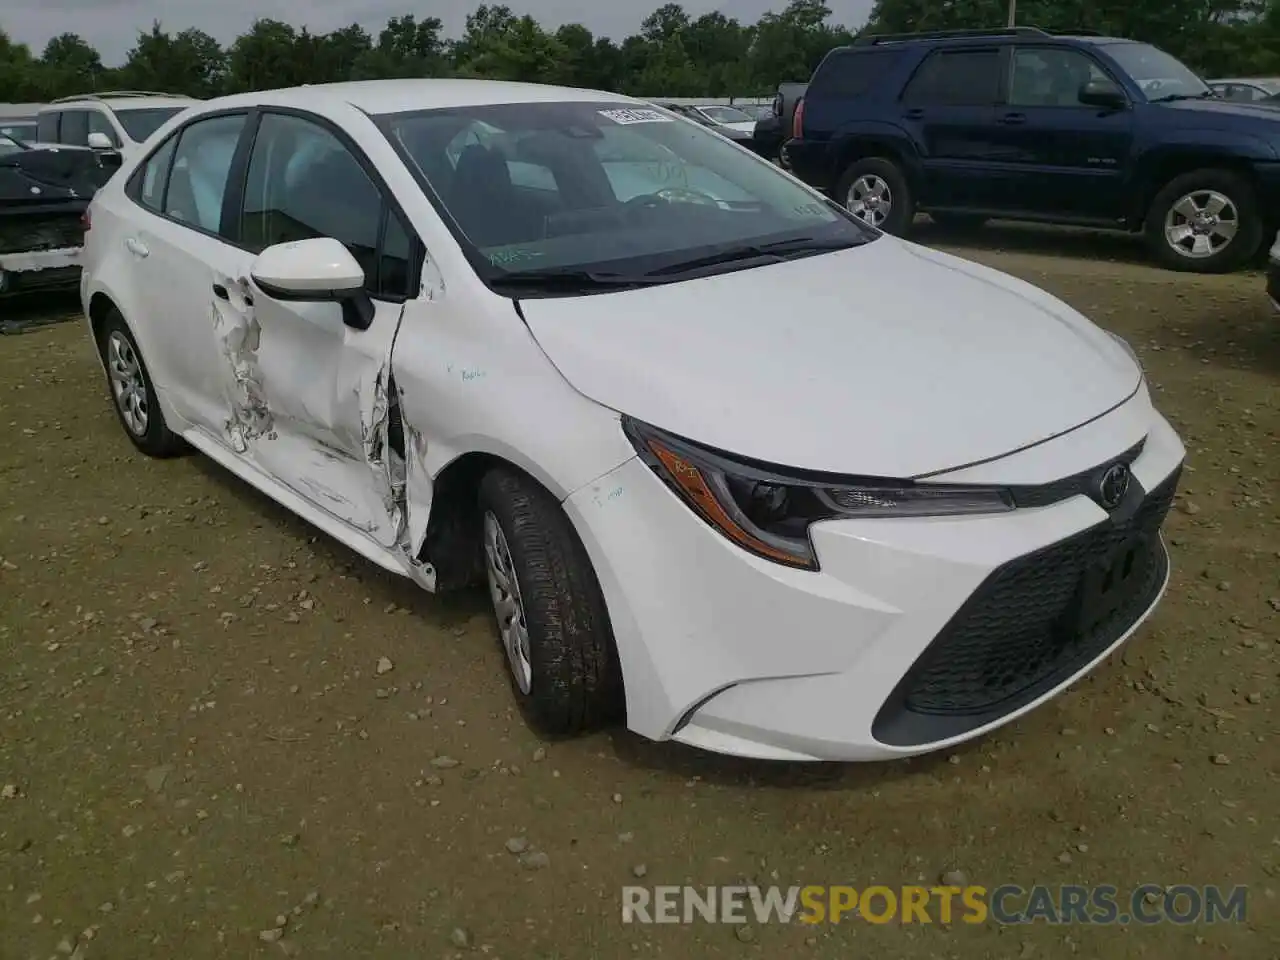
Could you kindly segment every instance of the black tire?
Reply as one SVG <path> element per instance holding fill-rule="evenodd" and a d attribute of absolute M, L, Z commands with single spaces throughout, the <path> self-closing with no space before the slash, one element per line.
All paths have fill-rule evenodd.
<path fill-rule="evenodd" d="M 528 659 L 532 672 L 529 692 L 523 691 L 504 649 L 512 690 L 530 724 L 543 733 L 561 736 L 580 734 L 600 728 L 625 716 L 625 700 L 618 657 L 604 598 L 587 552 L 556 499 L 532 480 L 514 470 L 496 468 L 481 480 L 479 498 L 482 535 L 487 538 L 485 518 L 492 514 L 503 535 L 522 604 L 529 642 Z"/>
<path fill-rule="evenodd" d="M 1202 273 L 1224 273 L 1238 269 L 1257 253 L 1263 239 L 1263 223 L 1254 189 L 1246 178 L 1230 170 L 1209 168 L 1195 171 L 1176 177 L 1160 190 L 1152 202 L 1145 221 L 1144 230 L 1147 244 L 1152 254 L 1163 266 L 1176 271 Z M 1216 252 L 1202 257 L 1195 257 L 1179 252 L 1165 236 L 1166 220 L 1173 208 L 1185 196 L 1213 191 L 1226 198 L 1234 209 L 1237 226 L 1236 234 Z"/>
<path fill-rule="evenodd" d="M 989 218 L 978 214 L 951 213 L 945 212 L 930 212 L 928 217 L 938 226 L 945 229 L 966 230 L 976 230 L 986 224 Z"/>
<path fill-rule="evenodd" d="M 122 315 L 113 306 L 99 330 L 98 348 L 107 372 L 107 385 L 113 408 L 123 430 L 137 449 L 148 456 L 156 458 L 167 458 L 180 455 L 188 449 L 184 441 L 167 427 L 156 394 L 155 388 L 137 343 Z M 126 416 L 121 397 L 114 387 L 111 372 L 111 344 L 114 337 L 123 338 L 135 359 L 145 398 L 146 411 L 145 428 L 139 432 Z"/>
<path fill-rule="evenodd" d="M 891 200 L 889 212 L 878 228 L 890 234 L 901 236 L 910 228 L 915 216 L 915 199 L 906 175 L 894 161 L 884 158 L 874 157 L 855 161 L 844 172 L 837 183 L 835 197 L 837 202 L 849 210 L 849 193 L 854 184 L 863 176 L 873 176 L 883 181 L 888 188 Z"/>

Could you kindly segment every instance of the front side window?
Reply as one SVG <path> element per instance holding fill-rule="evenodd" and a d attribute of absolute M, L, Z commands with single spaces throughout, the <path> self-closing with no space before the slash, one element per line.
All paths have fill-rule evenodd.
<path fill-rule="evenodd" d="M 1132 42 L 1118 42 L 1105 45 L 1105 51 L 1122 71 L 1128 74 L 1150 102 L 1165 100 L 1206 97 L 1211 95 L 1211 90 L 1200 77 L 1173 56 L 1149 44 Z"/>
<path fill-rule="evenodd" d="M 1086 82 L 1109 79 L 1106 74 L 1091 58 L 1077 50 L 1065 48 L 1017 49 L 1013 56 L 1008 99 L 1010 105 L 1025 106 L 1069 107 L 1083 106 L 1079 100 L 1080 89 Z"/>
<path fill-rule="evenodd" d="M 266 114 L 262 119 L 249 163 L 240 228 L 240 242 L 255 253 L 278 243 L 322 237 L 334 238 L 344 244 L 363 269 L 370 295 L 395 297 L 408 295 L 412 242 L 408 229 L 350 150 L 328 129 L 310 120 L 290 115 Z"/>
<path fill-rule="evenodd" d="M 164 215 L 210 232 L 218 232 L 221 227 L 222 211 L 230 170 L 240 135 L 246 121 L 244 113 L 199 120 L 184 127 L 179 134 L 164 200 Z"/>
<path fill-rule="evenodd" d="M 120 139 L 106 115 L 96 110 L 89 113 L 88 118 L 88 133 L 103 133 L 115 147 L 120 147 Z"/>
<path fill-rule="evenodd" d="M 852 247 L 879 234 L 709 130 L 633 104 L 600 102 L 540 102 L 415 111 L 376 118 L 380 127 L 425 186 L 482 278 L 491 284 L 506 280 L 511 273 L 533 269 L 634 275 L 655 269 L 666 270 L 719 253 L 772 244 L 804 243 Z"/>
<path fill-rule="evenodd" d="M 145 141 L 171 118 L 183 110 L 183 107 L 156 107 L 152 108 L 131 108 L 114 110 L 116 117 L 130 139 L 138 143 Z"/>
<path fill-rule="evenodd" d="M 988 106 L 997 102 L 1000 88 L 1001 54 L 997 49 L 966 49 L 934 52 L 920 66 L 904 91 L 902 99 L 911 105 L 968 106 Z"/>

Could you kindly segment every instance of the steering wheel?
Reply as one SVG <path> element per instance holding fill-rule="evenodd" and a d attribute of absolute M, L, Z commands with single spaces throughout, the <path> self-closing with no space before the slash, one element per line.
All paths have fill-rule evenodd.
<path fill-rule="evenodd" d="M 651 193 L 638 195 L 627 200 L 623 206 L 630 209 L 653 209 L 673 203 L 718 206 L 718 201 L 713 197 L 700 191 L 685 187 L 667 187 Z"/>
<path fill-rule="evenodd" d="M 1145 94 L 1152 94 L 1157 92 L 1162 88 L 1164 81 L 1157 78 L 1152 78 L 1141 85 Z"/>

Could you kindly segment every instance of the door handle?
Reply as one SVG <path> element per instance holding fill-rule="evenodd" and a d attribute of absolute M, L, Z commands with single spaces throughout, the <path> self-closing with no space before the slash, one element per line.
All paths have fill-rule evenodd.
<path fill-rule="evenodd" d="M 921 119 L 924 115 L 924 110 L 921 108 L 910 108 L 904 114 L 905 119 Z"/>
<path fill-rule="evenodd" d="M 1024 113 L 1008 113 L 1001 117 L 1001 122 L 1007 124 L 1020 124 L 1025 123 L 1027 118 Z"/>
<path fill-rule="evenodd" d="M 140 258 L 146 258 L 149 254 L 149 250 L 142 242 L 134 238 L 127 238 L 125 244 L 130 253 Z"/>
<path fill-rule="evenodd" d="M 219 283 L 214 283 L 212 286 L 212 290 L 215 296 L 223 300 L 228 301 L 230 300 L 228 289 L 223 285 Z"/>

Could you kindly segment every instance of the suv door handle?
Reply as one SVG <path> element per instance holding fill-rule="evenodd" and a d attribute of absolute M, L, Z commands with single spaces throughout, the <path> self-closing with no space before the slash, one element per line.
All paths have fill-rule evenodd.
<path fill-rule="evenodd" d="M 125 242 L 126 248 L 134 255 L 140 258 L 146 258 L 149 254 L 149 250 L 142 242 L 134 238 L 128 238 Z"/>
<path fill-rule="evenodd" d="M 924 115 L 924 110 L 921 108 L 909 108 L 904 114 L 905 119 L 921 119 Z"/>
<path fill-rule="evenodd" d="M 1025 114 L 1014 112 L 1012 113 L 1008 113 L 1000 118 L 1000 122 L 1007 124 L 1020 124 L 1025 123 L 1027 118 Z"/>

